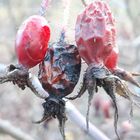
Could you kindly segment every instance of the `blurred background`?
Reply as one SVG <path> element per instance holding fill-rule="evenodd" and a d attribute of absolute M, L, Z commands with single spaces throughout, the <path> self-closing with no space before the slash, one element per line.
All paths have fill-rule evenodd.
<path fill-rule="evenodd" d="M 61 140 L 62 138 L 59 131 L 58 124 L 57 120 L 51 120 L 42 124 L 37 124 L 31 123 L 40 119 L 42 115 L 43 111 L 42 106 L 43 100 L 41 100 L 34 95 L 32 93 L 28 88 L 23 91 L 18 88 L 10 83 L 5 83 L 7 84 L 0 85 L 0 118 L 1 120 L 10 122 L 10 124 L 20 129 L 24 132 L 31 136 L 35 140 Z M 111 7 L 113 13 L 116 20 L 117 32 L 117 43 L 119 47 L 120 51 L 119 62 L 119 66 L 127 70 L 132 71 L 140 72 L 140 10 L 139 6 L 140 4 L 140 0 L 106 0 Z M 15 38 L 18 28 L 23 21 L 30 16 L 38 13 L 41 1 L 42 0 L 25 0 L 21 1 L 17 0 L 0 0 L 0 63 L 7 64 L 13 63 L 17 63 L 14 47 Z M 112 104 L 109 98 L 101 88 L 98 93 L 94 97 L 91 104 L 90 121 L 95 125 L 102 131 L 112 140 L 117 140 L 114 130 L 113 119 L 114 109 Z M 121 97 L 117 97 L 117 101 L 119 110 L 119 114 L 118 131 L 121 136 L 121 140 L 140 140 L 140 132 L 139 134 L 140 126 L 140 109 L 134 106 L 133 113 L 133 117 L 131 119 L 130 115 L 131 108 L 129 102 Z M 50 5 L 45 16 L 49 23 L 52 31 L 51 42 L 57 41 L 62 27 L 63 11 L 64 7 L 63 0 L 52 0 Z M 74 37 L 74 33 L 75 23 L 77 15 L 80 11 L 84 9 L 81 0 L 71 0 L 70 11 L 70 15 L 68 23 L 67 36 L 67 41 L 71 43 L 75 44 Z M 91 138 L 84 133 L 81 129 L 68 119 L 66 123 L 66 140 L 73 140 L 77 139 L 82 140 L 91 140 Z M 84 94 L 81 98 L 72 102 L 85 117 L 87 109 L 86 105 L 87 103 L 87 94 Z M 0 129 L 0 140 L 15 140 L 12 137 L 4 133 Z M 79 89 L 82 78 L 82 73 L 81 78 L 73 93 L 71 94 L 76 94 Z M 131 85 L 128 86 L 134 91 L 140 94 L 140 90 L 136 88 Z M 87 66 L 84 62 L 81 69 L 83 74 Z M 32 69 L 32 73 L 37 74 L 38 66 L 36 68 Z M 87 3 L 92 1 L 91 0 L 87 0 Z"/>

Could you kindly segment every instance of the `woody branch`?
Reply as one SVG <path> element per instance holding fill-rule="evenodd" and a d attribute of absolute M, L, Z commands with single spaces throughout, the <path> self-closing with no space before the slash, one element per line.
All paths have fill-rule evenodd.
<path fill-rule="evenodd" d="M 9 67 L 11 66 L 6 66 L 2 64 L 0 64 L 0 83 L 8 82 L 9 81 L 14 82 L 15 78 L 15 77 L 19 77 L 19 81 L 27 81 L 23 83 L 24 85 L 32 90 L 34 94 L 41 98 L 42 98 L 46 99 L 44 98 L 48 97 L 48 93 L 43 89 L 37 77 L 33 75 L 31 73 L 29 74 L 27 71 L 26 75 L 30 75 L 30 79 L 29 77 L 23 77 L 23 75 L 19 75 L 24 73 L 24 69 L 22 73 L 22 69 L 16 69 L 16 68 L 10 71 L 9 72 Z M 84 131 L 87 131 L 86 122 L 86 121 L 85 117 L 81 115 L 81 114 L 71 102 L 67 101 L 66 104 L 66 112 L 68 116 L 71 120 L 72 121 L 79 127 Z M 111 140 L 106 136 L 97 128 L 93 125 L 94 124 L 89 123 L 89 129 L 87 134 L 91 137 L 96 140 Z M 78 117 L 75 117 L 76 116 Z"/>

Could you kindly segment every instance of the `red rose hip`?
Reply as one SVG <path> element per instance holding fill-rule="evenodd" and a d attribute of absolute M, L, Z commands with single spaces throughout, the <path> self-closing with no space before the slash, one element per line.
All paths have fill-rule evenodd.
<path fill-rule="evenodd" d="M 16 54 L 17 55 L 19 64 L 23 65 L 24 67 L 28 68 L 28 69 L 33 67 L 42 61 L 44 58 L 48 48 L 48 42 L 50 38 L 50 29 L 46 20 L 44 17 L 37 15 L 33 15 L 23 22 L 24 23 L 20 26 L 16 36 L 16 40 L 15 44 Z"/>
<path fill-rule="evenodd" d="M 116 34 L 115 21 L 113 17 L 109 7 L 107 4 L 107 3 L 100 1 L 95 1 L 86 7 L 84 11 L 80 14 L 78 15 L 76 25 L 75 37 L 79 52 L 81 57 L 85 60 L 87 64 L 95 63 L 102 64 L 105 59 L 109 56 L 112 50 L 115 45 Z"/>

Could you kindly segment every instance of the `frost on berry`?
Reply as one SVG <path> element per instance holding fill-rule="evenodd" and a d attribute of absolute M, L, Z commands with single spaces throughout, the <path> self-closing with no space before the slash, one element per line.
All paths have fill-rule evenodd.
<path fill-rule="evenodd" d="M 76 25 L 75 37 L 79 52 L 81 56 L 88 64 L 93 63 L 102 63 L 107 57 L 111 52 L 115 44 L 116 35 L 115 22 L 111 12 L 107 4 L 101 1 L 95 1 L 86 7 L 84 11 L 80 14 L 78 15 Z"/>
<path fill-rule="evenodd" d="M 55 97 L 60 98 L 64 97 L 72 92 L 79 79 L 81 67 L 81 59 L 80 57 L 76 46 L 65 43 L 63 43 L 57 42 L 59 43 L 54 43 L 50 45 L 48 52 L 43 62 L 43 63 L 40 64 L 39 79 L 42 84 L 42 85 L 44 88 L 50 95 L 51 96 L 57 96 Z"/>
<path fill-rule="evenodd" d="M 19 28 L 17 32 L 15 46 L 17 56 L 19 64 L 20 64 L 27 68 L 30 68 L 36 65 L 41 62 L 44 58 L 48 48 L 48 42 L 50 38 L 50 29 L 46 20 L 44 17 L 36 15 L 34 15 L 25 20 Z"/>
<path fill-rule="evenodd" d="M 135 94 L 130 91 L 126 83 L 126 81 L 128 81 L 140 88 L 140 84 L 134 80 L 133 76 L 138 74 L 132 74 L 118 67 L 117 63 L 118 61 L 118 49 L 116 43 L 116 34 L 115 21 L 109 8 L 108 4 L 105 2 L 96 0 L 90 4 L 84 9 L 82 13 L 78 15 L 75 28 L 75 38 L 79 52 L 80 55 L 88 65 L 88 67 L 85 73 L 82 86 L 78 94 L 73 97 L 68 98 L 70 99 L 74 99 L 78 97 L 81 97 L 85 92 L 87 90 L 89 95 L 87 115 L 86 119 L 87 123 L 87 129 L 88 127 L 88 122 L 89 108 L 91 100 L 95 92 L 98 92 L 98 88 L 101 87 L 104 89 L 107 94 L 111 97 L 115 111 L 114 114 L 114 124 L 116 135 L 117 135 L 119 140 L 120 140 L 117 130 L 118 112 L 116 97 L 116 93 L 121 96 L 127 99 L 132 103 L 140 107 L 140 103 L 136 101 L 136 98 L 140 99 L 140 96 Z"/>

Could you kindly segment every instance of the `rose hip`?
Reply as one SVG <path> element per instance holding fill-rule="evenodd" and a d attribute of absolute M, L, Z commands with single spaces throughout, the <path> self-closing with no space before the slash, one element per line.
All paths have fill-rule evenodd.
<path fill-rule="evenodd" d="M 84 11 L 80 14 L 78 15 L 76 25 L 75 37 L 79 52 L 81 56 L 86 62 L 87 64 L 96 63 L 100 63 L 102 64 L 107 58 L 110 54 L 113 49 L 114 46 L 115 48 L 116 30 L 115 25 L 115 21 L 110 10 L 108 5 L 104 2 L 100 1 L 95 1 L 86 7 Z"/>
<path fill-rule="evenodd" d="M 40 65 L 39 70 L 39 79 L 43 87 L 50 95 L 60 99 L 66 96 L 72 92 L 79 79 L 81 67 L 81 59 L 80 57 L 76 46 L 72 45 L 62 42 L 58 42 L 50 45 L 48 52 L 44 60 Z"/>
<path fill-rule="evenodd" d="M 16 54 L 17 55 L 19 64 L 20 64 L 27 68 L 31 68 L 33 67 L 42 61 L 44 58 L 48 48 L 48 42 L 50 38 L 50 29 L 46 20 L 44 17 L 38 15 L 34 15 L 25 20 L 19 28 L 16 36 L 16 40 L 15 44 Z"/>
<path fill-rule="evenodd" d="M 87 129 L 88 127 L 88 115 L 90 103 L 94 93 L 98 91 L 98 87 L 102 87 L 105 91 L 111 98 L 114 104 L 115 111 L 114 120 L 115 131 L 118 137 L 118 139 L 120 139 L 117 131 L 118 111 L 115 93 L 116 93 L 130 100 L 133 99 L 129 96 L 134 96 L 129 90 L 125 83 L 121 79 L 128 81 L 134 84 L 139 87 L 140 87 L 140 86 L 133 78 L 131 74 L 121 69 L 117 66 L 118 58 L 118 49 L 116 46 L 116 34 L 115 21 L 109 8 L 108 4 L 102 1 L 100 1 L 96 0 L 87 6 L 82 13 L 78 15 L 75 28 L 75 38 L 76 42 L 79 52 L 80 55 L 88 65 L 88 67 L 84 76 L 83 83 L 83 84 L 80 91 L 78 95 L 69 99 L 74 99 L 81 96 L 87 90 L 88 90 L 89 98 L 88 102 L 87 123 Z M 135 102 L 134 100 L 130 102 Z"/>
<path fill-rule="evenodd" d="M 50 44 L 49 47 L 48 52 L 44 60 L 39 66 L 39 73 L 38 77 L 41 83 L 43 88 L 49 93 L 49 97 L 45 99 L 45 102 L 43 103 L 44 113 L 43 117 L 40 122 L 47 120 L 50 118 L 57 118 L 59 122 L 59 128 L 64 140 L 65 140 L 64 125 L 66 120 L 65 105 L 65 100 L 63 100 L 63 98 L 72 93 L 72 92 L 78 81 L 80 76 L 81 64 L 81 58 L 79 55 L 77 47 L 74 45 L 69 44 L 65 42 L 64 41 L 64 35 L 62 31 L 61 35 L 60 40 L 59 42 Z"/>

